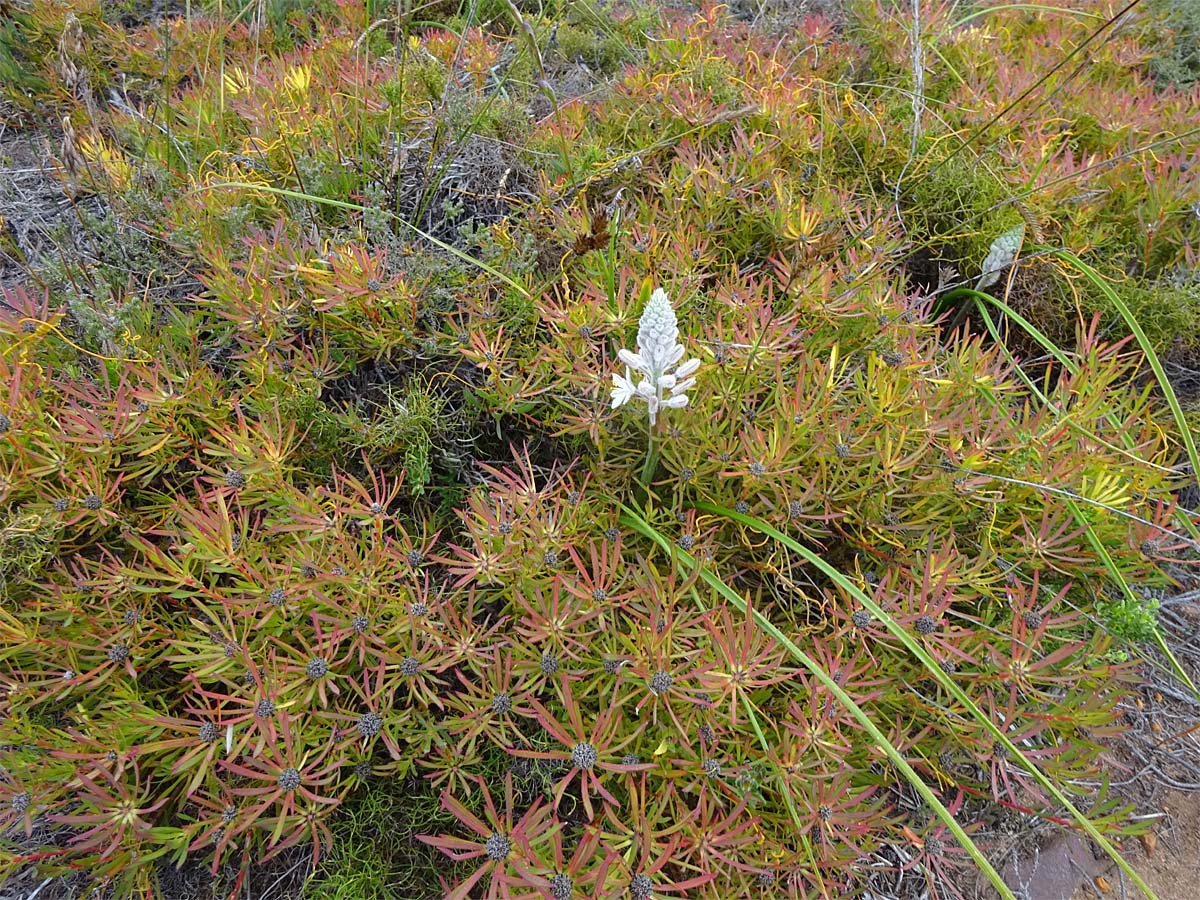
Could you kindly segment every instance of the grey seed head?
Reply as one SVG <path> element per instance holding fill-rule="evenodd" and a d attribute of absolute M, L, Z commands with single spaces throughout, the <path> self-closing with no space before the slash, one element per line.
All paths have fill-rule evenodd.
<path fill-rule="evenodd" d="M 70 500 L 66 498 L 56 498 L 53 502 L 53 507 L 55 511 L 60 513 L 68 511 L 70 507 Z"/>
<path fill-rule="evenodd" d="M 817 817 L 823 821 L 828 821 L 832 818 L 833 812 L 831 807 L 823 804 L 818 807 L 817 812 Z"/>
<path fill-rule="evenodd" d="M 582 498 L 581 492 L 574 490 L 568 493 L 568 501 L 569 505 L 574 506 L 578 505 Z"/>
<path fill-rule="evenodd" d="M 375 278 L 368 278 L 365 286 L 368 291 L 373 292 L 378 292 L 381 288 L 381 283 Z"/>
<path fill-rule="evenodd" d="M 68 669 L 62 673 L 61 678 L 64 681 L 68 681 L 72 680 L 76 677 L 76 673 L 72 670 Z"/>
<path fill-rule="evenodd" d="M 281 587 L 275 587 L 269 592 L 268 599 L 269 603 L 274 607 L 280 607 L 286 602 L 286 592 Z"/>
<path fill-rule="evenodd" d="M 788 514 L 790 518 L 795 519 L 802 517 L 804 509 L 803 505 L 800 501 L 794 500 L 789 502 L 788 507 Z"/>
<path fill-rule="evenodd" d="M 705 775 L 710 778 L 719 778 L 723 770 L 720 763 L 716 758 L 708 758 L 703 761 L 702 765 L 702 769 Z"/>
<path fill-rule="evenodd" d="M 593 330 L 590 326 L 585 324 L 578 329 L 578 335 L 586 340 L 593 338 Z"/>
<path fill-rule="evenodd" d="M 607 592 L 600 588 L 595 588 L 592 593 L 593 600 L 597 602 L 604 602 L 607 598 Z"/>
<path fill-rule="evenodd" d="M 379 713 L 373 712 L 369 712 L 361 715 L 356 724 L 360 735 L 365 738 L 371 738 L 379 734 L 383 726 L 383 718 Z"/>
<path fill-rule="evenodd" d="M 847 444 L 839 442 L 834 448 L 835 454 L 839 459 L 844 459 L 850 456 L 850 448 Z"/>
<path fill-rule="evenodd" d="M 552 550 L 547 550 L 543 556 L 543 563 L 548 567 L 558 566 L 559 560 L 558 554 Z"/>
<path fill-rule="evenodd" d="M 652 900 L 654 889 L 654 885 L 651 879 L 647 875 L 640 873 L 636 873 L 631 879 L 629 889 L 632 900 Z"/>
<path fill-rule="evenodd" d="M 299 771 L 295 768 L 288 768 L 280 772 L 277 780 L 279 787 L 286 792 L 292 792 L 299 788 L 302 780 Z"/>
<path fill-rule="evenodd" d="M 93 494 L 88 494 L 84 500 L 84 505 L 87 510 L 92 511 L 97 511 L 101 509 L 103 505 L 102 499 L 99 495 Z"/>
<path fill-rule="evenodd" d="M 727 452 L 721 452 L 718 456 L 719 461 L 723 463 L 727 463 L 731 461 L 731 455 Z"/>
<path fill-rule="evenodd" d="M 356 615 L 353 619 L 351 624 L 354 631 L 358 634 L 364 634 L 368 629 L 370 622 L 368 618 L 364 615 Z"/>
<path fill-rule="evenodd" d="M 542 654 L 540 662 L 540 667 L 543 672 L 548 675 L 554 675 L 559 669 L 559 660 L 555 655 L 548 651 Z"/>
<path fill-rule="evenodd" d="M 922 635 L 928 635 L 934 633 L 937 629 L 937 624 L 933 617 L 928 615 L 922 615 L 915 621 L 915 628 L 918 633 Z"/>
<path fill-rule="evenodd" d="M 903 363 L 904 359 L 902 354 L 894 350 L 888 350 L 881 353 L 881 358 L 888 367 L 894 368 L 899 366 Z"/>
<path fill-rule="evenodd" d="M 699 726 L 698 732 L 701 742 L 705 744 L 713 743 L 715 740 L 715 733 L 712 727 L 708 723 L 704 723 Z"/>
<path fill-rule="evenodd" d="M 604 659 L 602 665 L 604 670 L 607 674 L 614 675 L 618 674 L 620 671 L 624 661 L 619 659 Z"/>
<path fill-rule="evenodd" d="M 199 726 L 198 734 L 200 741 L 206 743 L 211 743 L 217 740 L 219 733 L 218 727 L 213 722 L 204 722 Z"/>
<path fill-rule="evenodd" d="M 1040 614 L 1032 610 L 1026 610 L 1022 616 L 1022 620 L 1026 627 L 1032 629 L 1036 629 L 1042 625 L 1043 618 Z"/>
<path fill-rule="evenodd" d="M 610 527 L 605 531 L 604 535 L 607 540 L 614 543 L 620 536 L 620 532 L 618 528 L 614 527 Z"/>
<path fill-rule="evenodd" d="M 328 673 L 329 667 L 327 661 L 322 658 L 314 657 L 307 662 L 306 669 L 306 675 L 310 678 L 315 680 L 323 677 Z"/>
<path fill-rule="evenodd" d="M 621 765 L 626 766 L 633 766 L 640 765 L 640 757 L 636 754 L 631 753 L 623 755 L 621 762 Z"/>
<path fill-rule="evenodd" d="M 410 604 L 409 608 L 409 612 L 413 617 L 420 618 L 426 616 L 428 612 L 428 606 L 423 602 L 417 601 Z"/>
<path fill-rule="evenodd" d="M 224 656 L 227 658 L 232 658 L 238 655 L 241 651 L 240 646 L 234 642 L 229 642 L 224 644 Z"/>
<path fill-rule="evenodd" d="M 672 687 L 673 681 L 671 674 L 663 670 L 659 670 L 654 673 L 651 678 L 649 683 L 650 689 L 654 694 L 659 695 L 666 693 Z"/>
<path fill-rule="evenodd" d="M 109 661 L 118 664 L 125 662 L 129 657 L 129 651 L 126 645 L 122 643 L 118 643 L 111 646 L 107 652 L 107 657 Z"/>
<path fill-rule="evenodd" d="M 305 563 L 300 566 L 300 573 L 302 577 L 307 579 L 314 578 L 317 573 L 315 568 L 312 565 Z"/>
<path fill-rule="evenodd" d="M 683 534 L 678 539 L 678 544 L 680 548 L 686 551 L 692 550 L 695 544 L 695 541 L 693 536 L 689 534 Z"/>
<path fill-rule="evenodd" d="M 106 758 L 109 763 L 114 765 L 118 760 L 118 755 L 115 751 L 109 750 L 106 754 Z"/>
<path fill-rule="evenodd" d="M 491 702 L 491 708 L 493 712 L 501 715 L 510 713 L 513 708 L 513 704 L 510 694 L 506 692 L 500 692 L 495 694 Z"/>
<path fill-rule="evenodd" d="M 377 502 L 372 502 L 369 507 L 369 512 L 374 516 L 379 516 L 383 514 L 384 510 L 383 505 Z"/>
<path fill-rule="evenodd" d="M 691 482 L 695 476 L 694 470 L 690 468 L 684 468 L 679 473 L 679 478 L 681 482 L 686 483 Z"/>
<path fill-rule="evenodd" d="M 136 609 L 130 609 L 126 610 L 123 616 L 123 622 L 127 625 L 134 625 L 141 621 L 141 613 Z"/>
<path fill-rule="evenodd" d="M 244 487 L 247 483 L 247 479 L 244 473 L 238 470 L 228 470 L 224 477 L 224 482 L 227 487 L 238 489 Z"/>
<path fill-rule="evenodd" d="M 501 535 L 510 535 L 513 531 L 513 527 L 511 523 L 507 522 L 503 522 L 498 525 L 498 530 Z"/>
<path fill-rule="evenodd" d="M 220 844 L 224 838 L 225 834 L 225 830 L 223 827 L 219 827 L 214 829 L 211 836 L 211 842 L 214 846 Z"/>
<path fill-rule="evenodd" d="M 591 743 L 585 742 L 580 742 L 575 745 L 571 753 L 571 759 L 573 764 L 577 767 L 584 770 L 590 770 L 595 766 L 598 760 L 598 756 L 596 748 Z"/>
<path fill-rule="evenodd" d="M 750 474 L 756 477 L 761 477 L 765 475 L 767 470 L 764 464 L 760 462 L 754 462 L 749 467 Z"/>
<path fill-rule="evenodd" d="M 225 808 L 222 813 L 222 821 L 226 824 L 230 824 L 236 819 L 237 813 L 237 806 L 230 805 Z"/>
<path fill-rule="evenodd" d="M 366 761 L 361 761 L 355 765 L 353 770 L 356 777 L 364 781 L 369 779 L 372 774 L 372 770 L 370 762 Z"/>
<path fill-rule="evenodd" d="M 775 884 L 776 878 L 774 871 L 763 871 L 757 874 L 757 881 L 760 887 L 769 887 Z"/>
<path fill-rule="evenodd" d="M 424 554 L 419 550 L 415 548 L 409 550 L 406 556 L 406 560 L 410 566 L 415 567 L 420 566 L 424 559 Z"/>
<path fill-rule="evenodd" d="M 261 718 L 267 718 L 273 716 L 276 710 L 275 703 L 267 697 L 258 702 L 255 709 L 255 716 Z"/>
<path fill-rule="evenodd" d="M 147 412 L 150 408 L 149 403 L 144 400 L 138 400 L 135 405 L 138 412 L 143 413 Z"/>
<path fill-rule="evenodd" d="M 416 657 L 410 656 L 406 656 L 402 661 L 400 667 L 401 674 L 408 677 L 412 677 L 418 674 L 420 667 L 420 662 Z"/>
<path fill-rule="evenodd" d="M 948 675 L 954 675 L 957 671 L 958 668 L 956 663 L 951 659 L 947 658 L 939 661 L 939 666 L 944 673 Z"/>
<path fill-rule="evenodd" d="M 335 576 L 342 577 L 347 576 L 347 571 L 343 566 L 338 565 L 331 568 L 331 574 Z"/>
<path fill-rule="evenodd" d="M 488 859 L 497 862 L 505 860 L 511 852 L 511 843 L 508 837 L 499 833 L 494 833 L 487 838 L 485 845 L 485 849 Z"/>
<path fill-rule="evenodd" d="M 855 627 L 860 628 L 865 628 L 870 625 L 873 619 L 872 613 L 865 609 L 860 609 L 855 611 L 852 617 L 852 622 Z"/>
<path fill-rule="evenodd" d="M 0 413 L 0 434 L 7 433 L 11 428 L 11 419 L 6 414 Z"/>
<path fill-rule="evenodd" d="M 572 900 L 573 894 L 573 882 L 570 876 L 564 873 L 557 873 L 551 880 L 550 886 L 551 896 L 554 900 Z"/>
<path fill-rule="evenodd" d="M 243 674 L 242 679 L 244 685 L 249 686 L 255 684 L 255 679 L 254 672 L 248 668 Z M 226 656 L 230 656 L 232 655 L 227 648 Z M 236 645 L 228 645 L 232 647 L 236 649 Z"/>
<path fill-rule="evenodd" d="M 744 499 L 739 499 L 736 503 L 734 508 L 737 513 L 744 515 L 748 514 L 751 508 L 749 502 Z"/>

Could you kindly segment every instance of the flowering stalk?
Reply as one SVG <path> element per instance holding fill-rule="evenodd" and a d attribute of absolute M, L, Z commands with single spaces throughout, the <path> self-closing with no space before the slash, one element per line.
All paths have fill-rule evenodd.
<path fill-rule="evenodd" d="M 689 402 L 686 391 L 695 385 L 695 374 L 701 364 L 697 358 L 681 362 L 686 349 L 679 342 L 676 316 L 665 291 L 660 288 L 653 291 L 646 301 L 639 323 L 637 353 L 623 348 L 618 351 L 618 357 L 626 366 L 625 376 L 613 372 L 612 408 L 616 409 L 636 398 L 646 403 L 651 427 L 647 463 L 642 475 L 643 484 L 652 476 L 654 461 L 653 431 L 660 408 L 685 408 Z M 648 280 L 642 290 L 643 297 L 649 290 Z"/>

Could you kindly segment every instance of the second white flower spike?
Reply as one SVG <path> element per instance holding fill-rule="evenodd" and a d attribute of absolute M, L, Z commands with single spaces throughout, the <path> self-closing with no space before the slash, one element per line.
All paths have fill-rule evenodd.
<path fill-rule="evenodd" d="M 686 391 L 696 384 L 694 376 L 700 365 L 699 359 L 691 359 L 681 363 L 686 349 L 679 343 L 677 319 L 666 292 L 660 288 L 653 291 L 646 303 L 639 324 L 637 353 L 624 348 L 618 351 L 619 358 L 626 367 L 625 375 L 613 373 L 612 408 L 616 409 L 636 397 L 647 404 L 651 426 L 655 425 L 660 408 L 684 408 L 688 402 Z"/>

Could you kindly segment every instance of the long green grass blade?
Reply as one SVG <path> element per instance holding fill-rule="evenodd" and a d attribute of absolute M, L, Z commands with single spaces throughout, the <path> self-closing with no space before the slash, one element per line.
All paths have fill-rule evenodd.
<path fill-rule="evenodd" d="M 1087 537 L 1104 564 L 1110 576 L 1117 584 L 1128 599 L 1135 603 L 1141 602 L 1116 565 L 1089 521 L 1075 502 L 1068 499 L 1065 504 L 1075 518 L 1086 530 Z M 1156 625 L 1154 631 L 1156 644 L 1167 659 L 1173 674 L 1191 691 L 1193 696 L 1200 700 L 1200 692 L 1170 649 L 1160 629 Z"/>
<path fill-rule="evenodd" d="M 695 505 L 698 510 L 739 522 L 772 538 L 819 569 L 843 590 L 852 596 L 885 625 L 892 634 L 919 660 L 929 673 L 999 742 L 1062 807 L 1068 811 L 1087 835 L 1100 846 L 1148 899 L 1157 900 L 1155 893 L 1096 827 L 1036 765 L 1030 762 L 1008 736 L 990 720 L 954 681 L 945 673 L 920 643 L 842 573 L 825 561 L 820 556 L 769 524 L 758 519 L 711 503 L 701 502 Z"/>
<path fill-rule="evenodd" d="M 1039 400 L 1073 430 L 1110 449 L 1147 466 L 1171 472 L 1175 471 L 1145 460 L 1101 438 L 1074 420 L 1071 415 L 1050 404 L 1048 400 L 1021 369 L 1004 342 L 987 308 L 987 304 L 995 306 L 1024 329 L 1032 338 L 1045 348 L 1071 373 L 1078 372 L 1078 366 L 1031 322 L 1018 314 L 1004 301 L 991 295 L 968 288 L 963 288 L 952 292 L 946 296 L 960 295 L 970 297 L 974 303 L 993 339 L 1013 365 L 1016 372 Z M 1176 518 L 1193 539 L 1200 540 L 1200 532 L 1188 516 L 1180 514 Z M 1186 425 L 1176 416 L 1176 422 L 1185 435 L 1185 442 L 1190 439 L 1190 431 L 1186 430 Z M 1126 320 L 1133 320 L 1131 312 Z M 1145 520 L 1137 519 L 1145 524 Z"/>
<path fill-rule="evenodd" d="M 740 612 L 750 611 L 756 623 L 820 681 L 860 724 L 951 832 L 987 877 L 1003 900 L 1015 900 L 1015 895 L 1005 884 L 999 874 L 932 790 L 872 720 L 869 714 L 852 699 L 827 672 L 760 612 L 747 604 L 741 596 L 711 571 L 700 566 L 699 576 Z M 626 524 L 693 567 L 699 566 L 696 558 L 685 551 L 672 547 L 669 541 L 633 510 L 621 503 Z M 721 507 L 710 507 L 708 511 L 721 512 Z M 754 520 L 738 516 L 752 526 Z"/>
<path fill-rule="evenodd" d="M 1157 380 L 1173 416 L 1188 457 L 1193 477 L 1200 477 L 1200 454 L 1178 398 L 1152 345 L 1137 319 L 1122 298 L 1114 291 L 1105 278 L 1093 268 L 1069 251 L 1062 249 L 1048 249 L 1049 254 L 1057 256 L 1080 271 L 1104 296 L 1120 314 L 1142 349 Z"/>
<path fill-rule="evenodd" d="M 471 265 L 502 281 L 520 293 L 525 299 L 532 299 L 529 291 L 513 279 L 498 270 L 424 231 L 401 217 L 388 211 L 298 191 L 266 185 L 229 181 L 210 184 L 196 188 L 188 194 L 207 190 L 226 189 L 238 189 L 250 191 L 257 191 L 357 212 L 372 212 L 383 215 L 401 224 L 419 236 Z"/>

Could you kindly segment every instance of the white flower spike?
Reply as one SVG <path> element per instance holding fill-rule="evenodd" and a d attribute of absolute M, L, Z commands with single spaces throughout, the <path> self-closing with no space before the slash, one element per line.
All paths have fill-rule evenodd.
<path fill-rule="evenodd" d="M 639 324 L 636 353 L 626 349 L 618 350 L 618 358 L 626 365 L 625 376 L 613 372 L 612 408 L 616 409 L 636 397 L 647 403 L 651 426 L 655 424 L 661 408 L 685 408 L 688 402 L 686 393 L 695 383 L 695 374 L 701 364 L 698 359 L 687 360 L 671 371 L 683 358 L 686 349 L 679 343 L 676 316 L 665 291 L 660 288 L 653 292 L 646 303 Z"/>

